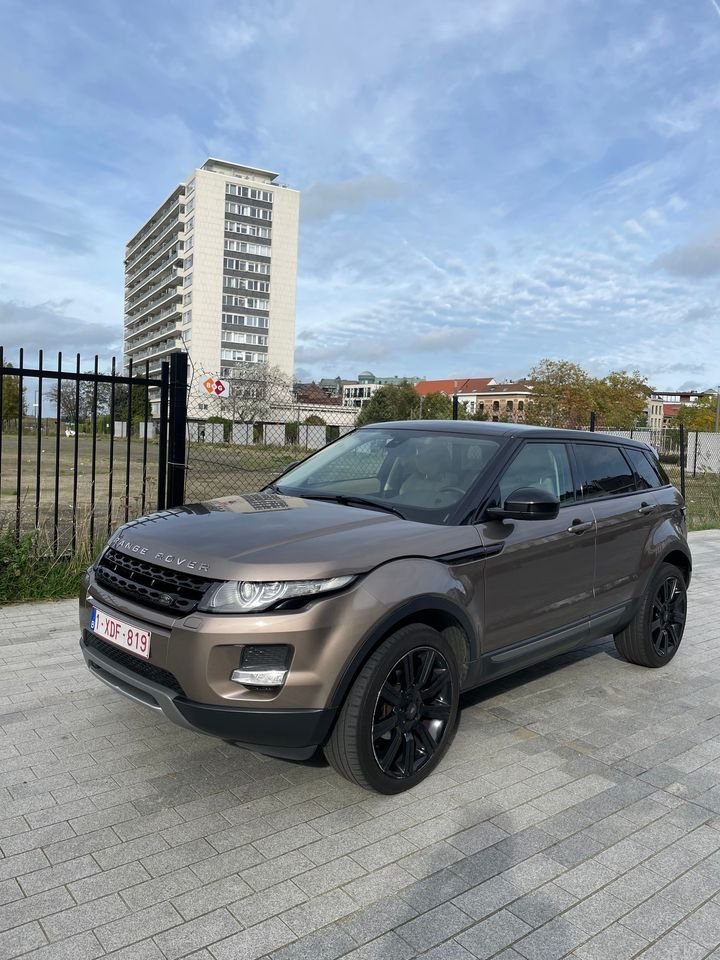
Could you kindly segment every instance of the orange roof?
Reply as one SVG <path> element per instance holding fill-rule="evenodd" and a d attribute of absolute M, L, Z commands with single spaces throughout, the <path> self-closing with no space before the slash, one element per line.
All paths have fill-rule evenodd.
<path fill-rule="evenodd" d="M 418 383 L 415 388 L 417 393 L 421 396 L 426 396 L 433 393 L 442 392 L 449 396 L 456 392 L 463 393 L 483 392 L 493 382 L 493 378 L 460 378 L 433 380 L 425 380 Z"/>

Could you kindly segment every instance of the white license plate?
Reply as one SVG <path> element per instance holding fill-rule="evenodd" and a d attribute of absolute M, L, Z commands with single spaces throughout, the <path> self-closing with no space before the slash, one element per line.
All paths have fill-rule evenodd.
<path fill-rule="evenodd" d="M 91 613 L 89 626 L 91 631 L 114 645 L 145 659 L 149 659 L 151 635 L 150 631 L 144 630 L 113 617 L 93 607 Z"/>

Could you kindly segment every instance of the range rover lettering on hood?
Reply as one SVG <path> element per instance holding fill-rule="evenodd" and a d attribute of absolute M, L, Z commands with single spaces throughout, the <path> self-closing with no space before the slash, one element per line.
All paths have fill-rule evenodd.
<path fill-rule="evenodd" d="M 193 558 L 160 552 L 156 552 L 151 559 L 159 562 L 202 572 L 209 572 L 209 562 Z M 125 552 L 147 557 L 150 548 L 130 541 L 118 535 L 110 541 L 110 546 Z"/>

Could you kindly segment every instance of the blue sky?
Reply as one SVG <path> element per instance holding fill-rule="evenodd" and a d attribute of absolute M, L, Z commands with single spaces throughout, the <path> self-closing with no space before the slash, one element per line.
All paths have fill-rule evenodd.
<path fill-rule="evenodd" d="M 0 344 L 107 357 L 121 351 L 123 244 L 174 184 L 211 155 L 283 171 L 281 180 L 303 191 L 298 292 L 297 367 L 301 376 L 352 376 L 365 367 L 384 374 L 509 377 L 523 375 L 542 357 L 570 358 L 598 375 L 612 368 L 639 368 L 658 389 L 720 383 L 720 175 L 720 6 L 712 0 L 444 0 L 265 0 L 251 3 L 79 0 L 27 3 L 5 0 L 0 46 Z"/>

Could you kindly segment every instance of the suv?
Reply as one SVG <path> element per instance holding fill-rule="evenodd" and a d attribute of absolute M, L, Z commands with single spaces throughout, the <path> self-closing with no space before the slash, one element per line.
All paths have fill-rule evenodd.
<path fill-rule="evenodd" d="M 682 640 L 691 567 L 683 501 L 646 443 L 591 433 L 478 422 L 417 421 L 379 424 L 356 430 L 291 467 L 260 493 L 227 497 L 160 512 L 125 524 L 112 538 L 84 581 L 80 609 L 82 652 L 91 671 L 110 686 L 184 726 L 268 755 L 307 760 L 321 747 L 335 770 L 361 786 L 391 795 L 416 785 L 438 765 L 454 735 L 461 692 L 612 633 L 622 658 L 649 667 L 662 667 L 674 657 Z"/>

